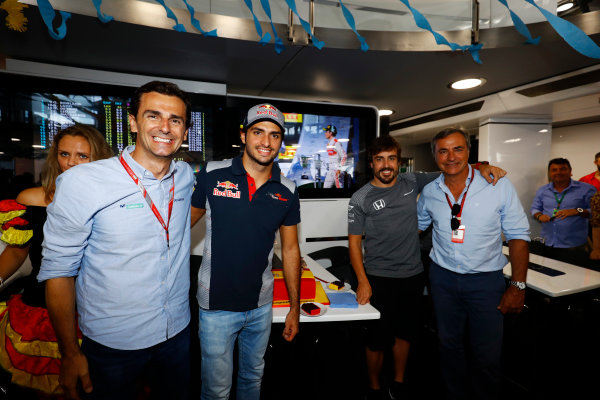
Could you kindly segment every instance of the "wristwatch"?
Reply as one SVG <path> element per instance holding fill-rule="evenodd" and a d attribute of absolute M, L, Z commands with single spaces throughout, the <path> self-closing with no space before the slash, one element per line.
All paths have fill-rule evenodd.
<path fill-rule="evenodd" d="M 581 217 L 582 213 L 583 215 L 584 209 L 580 208 L 576 208 L 576 210 Z"/>
<path fill-rule="evenodd" d="M 516 287 L 520 290 L 525 290 L 527 286 L 525 282 L 515 281 L 511 281 L 513 280 L 509 281 L 510 284 Z"/>

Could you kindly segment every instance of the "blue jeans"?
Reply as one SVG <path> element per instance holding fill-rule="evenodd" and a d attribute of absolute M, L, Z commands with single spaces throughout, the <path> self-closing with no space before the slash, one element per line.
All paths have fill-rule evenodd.
<path fill-rule="evenodd" d="M 501 353 L 503 334 L 503 316 L 497 307 L 506 288 L 502 270 L 491 272 L 468 274 L 460 274 L 450 271 L 431 261 L 430 270 L 430 283 L 439 339 L 440 361 L 443 379 L 450 399 L 462 399 L 469 398 L 469 391 L 474 399 L 495 399 L 499 397 L 501 378 Z M 464 346 L 468 340 L 468 351 Z M 472 362 L 468 362 L 467 354 Z"/>
<path fill-rule="evenodd" d="M 137 397 L 142 375 L 147 373 L 147 382 L 150 386 L 153 398 L 164 399 L 189 399 L 190 365 L 189 347 L 190 343 L 190 330 L 189 326 L 175 336 L 163 342 L 149 348 L 137 350 L 120 350 L 111 348 L 84 337 L 81 348 L 87 359 L 93 388 L 92 394 L 81 396 L 85 399 L 129 400 Z"/>
<path fill-rule="evenodd" d="M 199 334 L 202 359 L 201 366 L 201 377 L 202 381 L 201 400 L 228 399 L 232 384 L 233 362 L 233 352 L 236 338 L 238 342 L 239 355 L 236 400 L 259 400 L 260 396 L 261 382 L 264 369 L 264 357 L 270 334 L 272 319 L 272 306 L 270 303 L 259 308 L 244 312 L 237 312 L 199 309 Z"/>

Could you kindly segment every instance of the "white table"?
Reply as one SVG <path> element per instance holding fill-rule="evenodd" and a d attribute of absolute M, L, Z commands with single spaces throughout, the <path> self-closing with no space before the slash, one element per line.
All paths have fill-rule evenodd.
<path fill-rule="evenodd" d="M 301 314 L 300 318 L 300 322 L 323 322 L 342 321 L 361 320 L 380 319 L 380 312 L 368 303 L 364 305 L 359 305 L 358 308 L 333 308 L 326 306 L 327 310 L 324 314 L 316 317 L 305 316 Z M 304 254 L 303 258 L 308 267 L 315 276 L 328 281 L 333 281 L 337 279 L 318 263 Z M 290 307 L 275 307 L 273 310 L 273 323 L 284 323 Z M 317 284 L 321 284 L 327 293 L 332 291 L 326 287 L 327 285 L 317 280 Z"/>
<path fill-rule="evenodd" d="M 554 276 L 549 276 L 530 268 L 528 269 L 526 282 L 529 287 L 552 297 L 558 297 L 576 293 L 582 292 L 600 287 L 600 272 L 544 257 L 534 254 L 530 254 L 530 262 L 556 270 L 564 272 L 564 275 Z M 509 279 L 512 274 L 510 261 L 503 269 L 504 275 Z M 508 256 L 509 252 L 507 247 L 503 245 L 503 253 Z"/>

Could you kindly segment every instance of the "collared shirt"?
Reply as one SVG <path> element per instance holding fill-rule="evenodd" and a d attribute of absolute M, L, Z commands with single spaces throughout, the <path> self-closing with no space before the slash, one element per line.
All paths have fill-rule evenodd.
<path fill-rule="evenodd" d="M 594 187 L 588 184 L 571 179 L 569 185 L 561 193 L 557 192 L 552 182 L 542 186 L 538 189 L 535 196 L 530 209 L 532 215 L 539 212 L 552 217 L 554 208 L 567 209 L 572 209 L 581 208 L 590 211 L 590 200 L 596 191 Z M 569 248 L 579 246 L 586 243 L 588 234 L 588 219 L 577 216 L 560 219 L 556 219 L 546 223 L 542 223 L 542 230 L 541 234 L 544 239 L 544 244 L 547 246 L 561 248 Z M 557 198 L 562 200 L 558 208 Z"/>
<path fill-rule="evenodd" d="M 584 176 L 579 179 L 579 181 L 593 185 L 596 189 L 598 191 L 600 191 L 600 180 L 596 179 L 595 177 L 596 171 Z"/>
<path fill-rule="evenodd" d="M 194 207 L 205 209 L 206 233 L 203 258 L 198 277 L 198 299 L 200 308 L 229 311 L 248 311 L 272 302 L 274 281 L 271 269 L 275 234 L 281 225 L 290 226 L 297 225 L 300 221 L 299 195 L 294 182 L 282 176 L 277 163 L 273 164 L 271 177 L 257 191 L 253 179 L 245 171 L 241 157 L 215 162 L 210 162 L 198 175 L 192 201 Z"/>
<path fill-rule="evenodd" d="M 140 179 L 166 223 L 168 212 L 169 194 L 174 178 L 175 188 L 173 208 L 169 226 L 170 243 L 167 247 L 166 233 L 146 202 L 139 189 L 116 157 L 81 165 L 70 169 L 58 177 L 54 200 L 48 207 L 48 218 L 44 227 L 43 260 L 38 280 L 76 276 L 76 296 L 80 327 L 84 335 L 108 347 L 124 350 L 147 348 L 162 342 L 183 330 L 190 322 L 189 301 L 190 206 L 194 177 L 192 169 L 185 162 L 171 162 L 169 172 L 159 181 L 129 155 L 135 146 L 129 146 L 123 153 L 125 160 Z"/>
<path fill-rule="evenodd" d="M 420 230 L 424 230 L 433 222 L 431 259 L 443 268 L 462 274 L 496 271 L 501 269 L 507 264 L 507 259 L 502 253 L 502 233 L 507 241 L 518 239 L 530 241 L 529 222 L 512 183 L 506 178 L 500 179 L 495 186 L 490 184 L 476 171 L 466 197 L 462 211 L 461 225 L 465 225 L 464 243 L 455 243 L 451 241 L 452 234 L 451 225 L 451 210 L 445 195 L 447 193 L 451 202 L 460 204 L 471 179 L 471 166 L 469 166 L 469 174 L 465 184 L 465 188 L 456 200 L 445 183 L 443 174 L 424 188 L 418 202 L 418 221 Z"/>

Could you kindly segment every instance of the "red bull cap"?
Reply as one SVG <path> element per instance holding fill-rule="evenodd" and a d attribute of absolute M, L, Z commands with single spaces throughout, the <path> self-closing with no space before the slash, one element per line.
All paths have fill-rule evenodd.
<path fill-rule="evenodd" d="M 256 123 L 263 121 L 269 121 L 274 123 L 279 126 L 282 132 L 284 132 L 284 121 L 285 123 L 284 114 L 271 104 L 265 103 L 263 104 L 256 105 L 249 109 L 248 113 L 243 125 L 244 131 Z"/>

